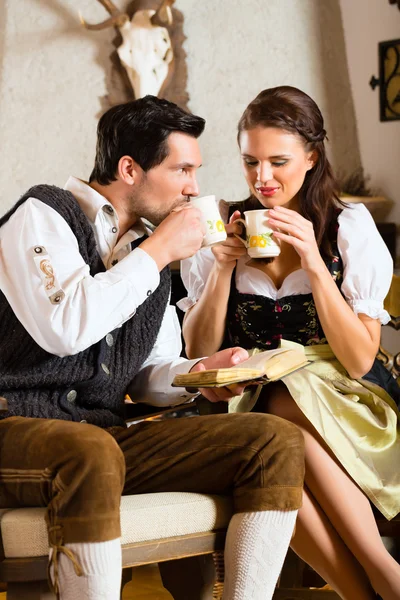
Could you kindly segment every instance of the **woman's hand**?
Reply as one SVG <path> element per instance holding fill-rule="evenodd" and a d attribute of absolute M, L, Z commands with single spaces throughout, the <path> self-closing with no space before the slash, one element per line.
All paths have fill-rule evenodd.
<path fill-rule="evenodd" d="M 312 222 L 307 220 L 298 213 L 296 211 L 279 206 L 269 210 L 268 217 L 268 223 L 274 230 L 274 237 L 293 246 L 301 258 L 301 265 L 304 270 L 310 272 L 319 272 L 325 265 L 318 248 L 316 241 Z"/>
<path fill-rule="evenodd" d="M 238 259 L 246 254 L 247 250 L 243 243 L 234 236 L 234 234 L 242 234 L 242 225 L 234 222 L 241 216 L 239 211 L 235 211 L 230 218 L 229 223 L 225 226 L 227 234 L 227 239 L 223 242 L 212 247 L 212 251 L 215 257 L 217 268 L 223 269 L 228 268 L 234 268 Z"/>

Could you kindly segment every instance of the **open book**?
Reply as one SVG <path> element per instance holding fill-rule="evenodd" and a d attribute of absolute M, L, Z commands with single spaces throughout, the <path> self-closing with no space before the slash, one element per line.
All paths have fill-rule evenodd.
<path fill-rule="evenodd" d="M 226 368 L 212 369 L 191 373 L 176 375 L 173 381 L 173 386 L 198 388 L 199 387 L 220 387 L 242 382 L 265 383 L 278 380 L 292 372 L 309 364 L 304 353 L 296 349 L 279 348 L 256 353 L 248 359 L 236 366 Z"/>

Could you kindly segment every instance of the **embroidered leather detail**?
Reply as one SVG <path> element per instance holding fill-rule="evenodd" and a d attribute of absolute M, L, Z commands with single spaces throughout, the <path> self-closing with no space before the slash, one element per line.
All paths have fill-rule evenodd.
<path fill-rule="evenodd" d="M 60 304 L 66 296 L 58 281 L 49 254 L 44 246 L 35 246 L 33 249 L 34 259 L 35 264 L 46 294 L 52 304 Z"/>
<path fill-rule="evenodd" d="M 46 290 L 50 290 L 54 288 L 54 284 L 55 280 L 53 268 L 49 260 L 48 259 L 44 259 L 40 261 L 40 268 L 43 273 L 44 273 L 46 280 L 45 286 Z"/>

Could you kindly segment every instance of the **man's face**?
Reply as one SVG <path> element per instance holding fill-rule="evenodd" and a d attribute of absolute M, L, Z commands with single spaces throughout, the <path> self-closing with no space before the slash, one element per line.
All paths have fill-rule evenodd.
<path fill-rule="evenodd" d="M 139 217 L 144 217 L 156 226 L 176 207 L 187 202 L 187 197 L 197 196 L 199 192 L 196 177 L 196 171 L 201 165 L 201 155 L 197 139 L 182 133 L 174 132 L 169 135 L 167 142 L 169 150 L 168 156 L 162 163 L 146 172 L 139 169 L 139 174 L 135 180 L 130 200 L 132 210 Z"/>

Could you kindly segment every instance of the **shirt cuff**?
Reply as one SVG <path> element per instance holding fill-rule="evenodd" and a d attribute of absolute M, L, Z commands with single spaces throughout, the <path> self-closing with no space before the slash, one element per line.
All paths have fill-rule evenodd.
<path fill-rule="evenodd" d="M 109 270 L 116 274 L 121 274 L 122 278 L 131 284 L 133 300 L 137 307 L 144 302 L 148 296 L 154 292 L 158 286 L 160 281 L 160 276 L 156 262 L 146 252 L 139 248 L 136 248 L 128 255 L 116 265 Z"/>
<path fill-rule="evenodd" d="M 200 357 L 202 358 L 190 359 L 179 359 L 183 361 L 171 368 L 170 373 L 170 380 L 169 382 L 171 386 L 173 380 L 176 375 L 186 374 L 190 372 L 193 367 L 202 360 L 208 357 Z M 182 394 L 186 393 L 189 397 L 196 394 L 196 392 L 192 393 L 187 393 L 186 388 L 181 388 L 177 387 L 173 389 L 175 389 L 177 393 L 182 393 Z"/>
<path fill-rule="evenodd" d="M 182 359 L 182 362 L 176 365 L 171 369 L 170 376 L 170 384 L 171 386 L 174 376 L 180 374 L 185 374 L 190 372 L 194 365 L 195 365 L 206 357 L 191 359 Z M 190 388 L 179 387 L 175 387 L 171 389 L 173 389 L 176 395 L 176 398 L 173 402 L 173 404 L 186 402 L 199 394 L 198 389 Z"/>

